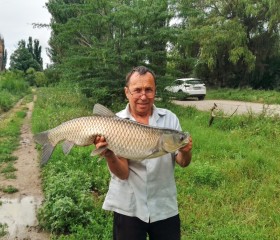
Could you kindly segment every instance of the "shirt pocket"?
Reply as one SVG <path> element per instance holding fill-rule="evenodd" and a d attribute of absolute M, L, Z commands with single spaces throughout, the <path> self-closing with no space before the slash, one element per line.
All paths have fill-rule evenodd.
<path fill-rule="evenodd" d="M 126 212 L 131 212 L 134 210 L 135 206 L 135 198 L 133 190 L 130 186 L 127 180 L 120 180 L 114 179 L 112 178 L 109 186 L 109 190 L 107 194 L 105 202 L 108 207 L 109 205 L 111 209 L 119 209 Z"/>

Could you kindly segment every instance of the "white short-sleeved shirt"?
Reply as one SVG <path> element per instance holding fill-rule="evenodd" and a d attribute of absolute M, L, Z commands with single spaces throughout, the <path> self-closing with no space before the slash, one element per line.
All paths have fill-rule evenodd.
<path fill-rule="evenodd" d="M 143 221 L 148 222 L 154 222 L 178 215 L 177 192 L 174 176 L 175 158 L 175 154 L 167 154 L 163 156 L 138 162 L 129 160 L 129 177 L 125 180 L 121 180 L 112 173 L 108 192 L 103 205 L 103 209 L 117 212 L 124 215 L 137 217 Z M 149 125 L 174 129 L 181 130 L 181 127 L 177 116 L 169 110 L 160 108 L 153 106 L 153 113 L 149 120 Z M 125 109 L 116 114 L 120 117 L 134 120 L 129 111 L 129 104 Z"/>

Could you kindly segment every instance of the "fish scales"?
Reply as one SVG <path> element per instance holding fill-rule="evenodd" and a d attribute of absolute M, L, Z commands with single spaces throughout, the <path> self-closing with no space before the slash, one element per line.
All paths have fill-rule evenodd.
<path fill-rule="evenodd" d="M 85 146 L 93 144 L 96 136 L 104 136 L 108 144 L 106 148 L 112 150 L 116 155 L 133 160 L 142 160 L 146 158 L 152 158 L 174 151 L 187 144 L 189 135 L 179 131 L 168 129 L 164 129 L 141 124 L 130 120 L 120 118 L 111 114 L 108 116 L 102 116 L 98 115 L 78 118 L 67 121 L 56 127 L 45 132 L 39 134 L 34 137 L 35 141 L 43 145 L 42 163 L 45 163 L 50 157 L 54 148 L 59 142 L 64 141 L 63 146 L 64 152 L 68 153 L 74 145 Z M 99 154 L 102 149 L 93 150 L 93 155 Z"/>
<path fill-rule="evenodd" d="M 64 123 L 49 133 L 49 138 L 54 139 L 53 144 L 55 145 L 62 140 L 65 139 L 72 141 L 77 145 L 82 146 L 93 144 L 94 136 L 104 136 L 109 146 L 108 149 L 112 150 L 118 155 L 129 158 L 142 153 L 145 149 L 156 148 L 160 135 L 160 130 L 151 128 L 147 128 L 144 126 L 139 127 L 139 125 L 134 123 L 134 122 L 114 117 L 93 116 L 91 117 L 84 117 L 75 119 Z M 138 148 L 134 148 L 136 144 Z"/>

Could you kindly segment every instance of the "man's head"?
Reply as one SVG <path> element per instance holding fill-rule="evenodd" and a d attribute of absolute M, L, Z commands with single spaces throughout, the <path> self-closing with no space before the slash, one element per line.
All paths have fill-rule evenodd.
<path fill-rule="evenodd" d="M 149 72 L 153 77 L 155 82 L 155 86 L 156 84 L 156 77 L 153 71 L 148 68 L 144 66 L 140 66 L 133 68 L 126 76 L 126 86 L 128 86 L 130 79 L 134 72 L 135 74 L 135 72 L 138 73 L 140 75 L 144 75 Z"/>
<path fill-rule="evenodd" d="M 143 66 L 138 67 L 134 68 L 127 74 L 126 79 L 125 93 L 130 105 L 130 110 L 133 115 L 139 115 L 143 116 L 152 114 L 152 107 L 154 103 L 155 94 L 156 90 L 156 84 L 155 75 L 152 71 L 147 68 Z"/>

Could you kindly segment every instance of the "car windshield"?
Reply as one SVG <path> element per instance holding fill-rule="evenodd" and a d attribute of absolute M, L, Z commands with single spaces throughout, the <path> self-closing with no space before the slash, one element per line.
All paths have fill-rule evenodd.
<path fill-rule="evenodd" d="M 185 82 L 185 83 L 190 84 L 202 84 L 204 83 L 200 80 L 188 80 L 186 81 Z"/>
<path fill-rule="evenodd" d="M 195 79 L 191 80 L 175 80 L 175 85 L 188 84 L 194 85 L 197 84 L 204 84 L 202 83 L 204 82 L 199 79 Z"/>

